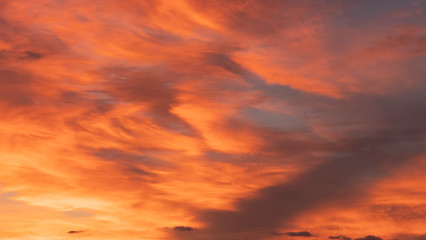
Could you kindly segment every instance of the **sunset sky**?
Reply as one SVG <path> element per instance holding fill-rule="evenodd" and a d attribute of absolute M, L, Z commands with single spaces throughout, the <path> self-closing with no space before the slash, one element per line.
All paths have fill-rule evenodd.
<path fill-rule="evenodd" d="M 0 240 L 348 240 L 426 240 L 426 0 L 413 0 L 0 0 Z"/>

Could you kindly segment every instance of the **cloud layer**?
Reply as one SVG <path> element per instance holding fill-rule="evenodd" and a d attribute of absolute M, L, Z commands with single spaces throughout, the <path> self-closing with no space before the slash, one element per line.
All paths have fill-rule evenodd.
<path fill-rule="evenodd" d="M 426 73 L 424 66 L 426 58 L 426 4 L 421 1 L 321 1 L 229 0 L 225 1 L 107 0 L 100 1 L 64 0 L 0 1 L 0 222 L 5 223 L 0 235 L 1 239 L 64 239 L 71 236 L 89 239 L 170 239 L 225 240 L 240 239 L 257 240 L 307 238 L 315 240 L 330 239 L 422 239 L 426 231 L 423 225 L 426 215 L 425 163 Z"/>

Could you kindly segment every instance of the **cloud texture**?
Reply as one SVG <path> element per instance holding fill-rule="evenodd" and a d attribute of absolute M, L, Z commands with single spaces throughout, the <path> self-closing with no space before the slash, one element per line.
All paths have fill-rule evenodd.
<path fill-rule="evenodd" d="M 421 1 L 370 1 L 252 0 L 182 1 L 148 0 L 99 1 L 65 0 L 0 1 L 0 205 L 0 239 L 65 239 L 69 237 L 81 237 L 85 239 L 263 240 L 307 238 L 315 240 L 332 239 L 422 239 L 426 231 L 425 147 L 426 129 L 426 24 L 426 4 Z"/>

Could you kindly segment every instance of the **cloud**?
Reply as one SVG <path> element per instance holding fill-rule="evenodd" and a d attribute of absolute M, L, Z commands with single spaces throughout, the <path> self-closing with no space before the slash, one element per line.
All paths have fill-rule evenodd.
<path fill-rule="evenodd" d="M 2 103 L 10 106 L 19 107 L 24 107 L 33 105 L 35 103 L 37 92 L 32 89 L 37 82 L 30 73 L 26 71 L 22 71 L 15 69 L 4 69 L 0 68 L 0 73 L 1 77 L 0 82 L 2 84 L 2 88 L 0 91 Z"/>
<path fill-rule="evenodd" d="M 163 1 L 157 0 L 89 1 L 0 1 L 0 130 L 1 188 L 16 193 L 0 202 L 0 220 L 10 232 L 0 238 L 25 239 L 36 231 L 43 240 L 71 226 L 103 230 L 93 233 L 93 239 L 122 238 L 221 240 L 247 239 L 256 240 L 268 237 L 311 237 L 311 232 L 285 232 L 307 226 L 330 239 L 351 240 L 337 233 L 357 234 L 361 225 L 365 232 L 379 232 L 385 236 L 419 227 L 409 225 L 424 220 L 424 198 L 397 194 L 397 187 L 418 193 L 425 179 L 410 179 L 411 175 L 401 170 L 424 157 L 426 108 L 424 15 L 420 10 L 426 5 L 418 1 L 277 1 L 273 0 Z M 412 16 L 395 18 L 395 12 L 407 8 Z M 392 178 L 396 181 L 385 192 L 382 183 Z M 398 181 L 397 174 L 406 174 L 411 182 Z M 162 231 L 163 226 L 174 226 L 179 222 L 189 224 Z M 424 236 L 406 235 L 409 240 Z M 84 231 L 68 231 L 76 235 Z"/>
<path fill-rule="evenodd" d="M 321 206 L 319 205 L 350 201 L 355 197 L 354 192 L 361 193 L 365 183 L 373 181 L 385 174 L 381 169 L 382 164 L 393 164 L 394 168 L 404 161 L 422 152 L 421 145 L 415 142 L 409 145 L 400 144 L 411 135 L 399 134 L 387 137 L 383 135 L 378 135 L 374 137 L 355 139 L 348 139 L 341 150 L 341 154 L 337 154 L 313 169 L 302 174 L 288 182 L 264 188 L 258 191 L 255 198 L 240 199 L 236 204 L 236 211 L 226 211 L 210 210 L 201 213 L 200 218 L 205 221 L 212 232 L 218 233 L 225 232 L 230 233 L 276 228 L 298 215 L 305 212 L 310 208 Z M 368 147 L 374 149 L 369 151 L 362 150 Z M 397 142 L 391 139 L 398 139 Z"/>
<path fill-rule="evenodd" d="M 383 240 L 382 238 L 374 236 L 375 235 L 369 235 L 362 238 L 358 238 L 354 240 Z"/>
<path fill-rule="evenodd" d="M 73 230 L 71 231 L 66 232 L 69 234 L 76 234 L 86 232 L 81 230 L 77 231 Z"/>
<path fill-rule="evenodd" d="M 25 53 L 28 58 L 32 60 L 37 60 L 43 58 L 43 54 L 37 52 L 27 51 Z"/>
<path fill-rule="evenodd" d="M 372 215 L 381 218 L 390 218 L 398 222 L 402 221 L 419 220 L 426 219 L 426 207 L 425 205 L 391 204 L 381 204 L 377 205 L 371 206 L 370 210 Z"/>
<path fill-rule="evenodd" d="M 396 234 L 394 237 L 394 239 L 399 240 L 422 240 L 426 239 L 426 234 L 418 234 L 406 233 L 404 234 Z"/>
<path fill-rule="evenodd" d="M 315 236 L 310 233 L 311 232 L 304 231 L 300 232 L 290 232 L 284 233 L 288 236 L 293 237 L 312 237 Z"/>
<path fill-rule="evenodd" d="M 316 235 L 313 235 L 309 232 L 305 231 L 297 232 L 278 232 L 275 231 L 271 232 L 272 235 L 281 236 L 285 235 L 291 237 L 312 237 Z"/>
<path fill-rule="evenodd" d="M 330 236 L 327 238 L 331 239 L 346 240 L 353 240 L 351 238 L 343 235 L 338 235 L 340 236 Z"/>
<path fill-rule="evenodd" d="M 196 230 L 196 229 L 193 228 L 188 226 L 176 226 L 172 229 L 175 231 L 184 232 L 188 232 Z"/>
<path fill-rule="evenodd" d="M 280 31 L 287 29 L 294 25 L 309 22 L 311 19 L 320 18 L 324 15 L 333 13 L 333 5 L 325 1 L 318 1 L 312 4 L 306 4 L 301 2 L 287 1 L 265 1 L 253 0 L 245 2 L 235 1 L 219 1 L 205 5 L 200 2 L 195 0 L 191 0 L 190 3 L 195 9 L 213 18 L 229 31 L 237 33 L 261 38 L 267 36 L 273 35 Z M 305 18 L 301 17 L 300 13 L 304 13 Z M 333 4 L 338 4 L 334 0 Z"/>
<path fill-rule="evenodd" d="M 196 130 L 184 120 L 172 112 L 171 109 L 178 104 L 177 98 L 178 90 L 173 87 L 179 80 L 179 74 L 172 71 L 161 66 L 156 67 L 140 68 L 114 67 L 106 69 L 104 75 L 110 79 L 105 87 L 105 91 L 117 101 L 124 102 L 135 102 L 143 104 L 148 108 L 145 114 L 146 117 L 151 118 L 160 125 L 175 131 L 191 135 L 197 135 Z M 173 81 L 171 78 L 173 75 Z"/>

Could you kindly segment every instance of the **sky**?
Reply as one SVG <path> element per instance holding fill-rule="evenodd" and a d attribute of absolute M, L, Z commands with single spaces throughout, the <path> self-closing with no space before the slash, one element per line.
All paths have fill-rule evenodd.
<path fill-rule="evenodd" d="M 426 1 L 416 0 L 203 0 L 0 0 L 0 240 L 327 240 L 426 240 Z"/>

